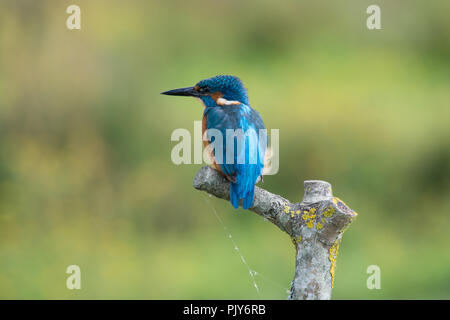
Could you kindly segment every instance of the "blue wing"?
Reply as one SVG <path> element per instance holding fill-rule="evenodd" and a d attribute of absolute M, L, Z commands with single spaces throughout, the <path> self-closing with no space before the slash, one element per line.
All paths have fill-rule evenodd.
<path fill-rule="evenodd" d="M 263 121 L 260 115 L 257 111 L 246 105 L 241 104 L 222 107 L 214 107 L 206 108 L 204 112 L 206 119 L 206 126 L 208 130 L 208 138 L 210 142 L 216 141 L 216 145 L 214 149 L 214 153 L 215 159 L 224 174 L 228 176 L 231 181 L 230 186 L 230 201 L 235 208 L 238 208 L 240 199 L 243 199 L 243 208 L 248 209 L 253 204 L 255 184 L 258 178 L 262 173 L 264 166 L 264 157 L 266 149 L 267 135 Z M 222 141 L 218 141 L 214 131 L 210 129 L 216 129 L 222 135 Z"/>

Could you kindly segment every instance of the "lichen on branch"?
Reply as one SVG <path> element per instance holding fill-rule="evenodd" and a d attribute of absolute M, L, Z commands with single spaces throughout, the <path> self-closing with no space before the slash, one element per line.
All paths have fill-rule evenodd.
<path fill-rule="evenodd" d="M 331 186 L 328 182 L 316 180 L 309 180 L 304 183 L 305 194 L 302 201 L 298 203 L 293 203 L 282 197 L 259 187 L 255 187 L 255 200 L 250 210 L 270 221 L 290 236 L 296 248 L 296 266 L 289 299 L 330 299 L 335 276 L 336 264 L 338 249 L 341 242 L 343 233 L 354 220 L 357 214 L 338 198 L 332 196 Z M 205 166 L 196 174 L 193 184 L 196 189 L 203 191 L 222 199 L 229 200 L 229 183 L 225 178 L 212 168 Z"/>

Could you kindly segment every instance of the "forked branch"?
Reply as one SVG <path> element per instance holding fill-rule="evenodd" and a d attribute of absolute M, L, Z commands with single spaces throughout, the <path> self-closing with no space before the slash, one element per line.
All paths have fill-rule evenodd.
<path fill-rule="evenodd" d="M 305 190 L 303 200 L 298 203 L 292 203 L 280 196 L 269 192 L 256 186 L 254 203 L 250 210 L 272 222 L 279 228 L 290 236 L 296 248 L 296 266 L 289 299 L 295 300 L 318 299 L 330 299 L 333 286 L 337 255 L 343 233 L 353 221 L 357 214 L 338 198 L 332 196 L 331 186 L 328 182 L 315 180 L 304 181 Z M 193 184 L 196 189 L 204 191 L 219 198 L 229 200 L 229 182 L 215 170 L 205 165 L 196 175 Z"/>

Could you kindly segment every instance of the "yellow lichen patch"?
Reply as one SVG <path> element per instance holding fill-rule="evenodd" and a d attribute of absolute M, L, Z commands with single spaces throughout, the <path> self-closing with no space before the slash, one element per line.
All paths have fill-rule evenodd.
<path fill-rule="evenodd" d="M 285 206 L 283 212 L 287 214 L 291 211 L 290 210 L 289 206 Z"/>
<path fill-rule="evenodd" d="M 332 280 L 331 286 L 334 287 L 334 283 L 335 273 L 336 263 L 338 252 L 339 247 L 340 243 L 340 240 L 336 240 L 329 250 L 329 259 L 331 263 L 330 272 Z"/>
<path fill-rule="evenodd" d="M 338 205 L 339 202 L 343 204 L 343 205 L 349 207 L 345 204 L 346 203 L 337 197 L 333 197 L 333 198 L 332 200 L 335 205 Z"/>
<path fill-rule="evenodd" d="M 323 212 L 323 216 L 327 218 L 331 217 L 335 212 L 335 209 L 331 206 L 329 206 L 328 209 Z"/>
<path fill-rule="evenodd" d="M 319 230 L 323 228 L 323 224 L 319 222 L 318 222 L 316 226 L 317 230 Z"/>
<path fill-rule="evenodd" d="M 345 203 L 345 202 L 340 199 L 336 197 L 333 197 L 332 201 L 339 209 L 343 209 L 350 212 L 355 216 L 359 215 L 358 214 L 358 213 L 348 207 Z"/>
<path fill-rule="evenodd" d="M 296 212 L 297 215 L 301 213 L 300 209 L 299 211 L 298 209 Z"/>
<path fill-rule="evenodd" d="M 301 242 L 302 238 L 301 235 L 299 235 L 296 241 L 299 242 Z"/>
<path fill-rule="evenodd" d="M 306 221 L 306 226 L 309 228 L 313 228 L 315 219 L 316 218 L 316 214 L 313 213 L 317 210 L 314 208 L 309 209 L 311 210 L 304 210 L 302 217 L 302 219 Z"/>

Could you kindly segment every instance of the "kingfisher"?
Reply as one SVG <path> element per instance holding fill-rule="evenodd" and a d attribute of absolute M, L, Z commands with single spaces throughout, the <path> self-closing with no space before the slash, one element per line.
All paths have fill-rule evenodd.
<path fill-rule="evenodd" d="M 200 99 L 204 107 L 202 123 L 202 132 L 205 149 L 209 145 L 215 143 L 214 148 L 210 149 L 210 155 L 212 162 L 212 167 L 221 173 L 230 183 L 230 202 L 235 209 L 239 208 L 240 203 L 242 199 L 242 209 L 248 209 L 253 205 L 254 199 L 255 184 L 262 179 L 267 142 L 267 132 L 261 114 L 250 106 L 247 91 L 239 77 L 228 75 L 218 75 L 198 82 L 195 86 L 176 89 L 162 92 L 165 95 L 194 97 Z M 217 132 L 222 136 L 220 140 L 217 136 Z"/>

